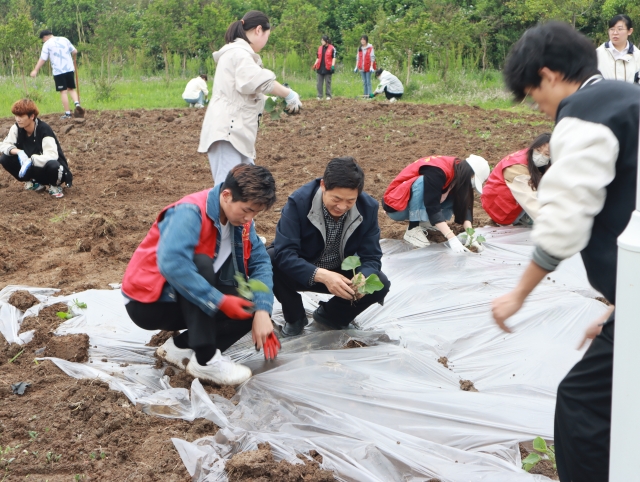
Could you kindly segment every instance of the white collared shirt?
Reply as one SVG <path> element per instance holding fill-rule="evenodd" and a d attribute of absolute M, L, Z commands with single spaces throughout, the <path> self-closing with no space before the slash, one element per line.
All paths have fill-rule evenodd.
<path fill-rule="evenodd" d="M 625 48 L 620 51 L 619 51 L 614 47 L 613 42 L 610 42 L 610 45 L 608 49 L 610 51 L 616 61 L 617 60 L 621 59 L 628 53 L 629 47 L 629 42 L 627 41 Z"/>

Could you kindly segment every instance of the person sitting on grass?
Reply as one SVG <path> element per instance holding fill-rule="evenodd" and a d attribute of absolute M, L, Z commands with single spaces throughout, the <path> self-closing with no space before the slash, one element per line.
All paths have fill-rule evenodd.
<path fill-rule="evenodd" d="M 188 103 L 189 107 L 204 108 L 209 92 L 208 93 L 207 82 L 208 78 L 206 74 L 201 74 L 197 77 L 192 79 L 188 82 L 182 95 L 183 100 Z"/>
<path fill-rule="evenodd" d="M 520 310 L 531 292 L 564 260 L 580 252 L 590 284 L 610 303 L 616 302 L 618 255 L 618 240 L 632 218 L 636 204 L 640 99 L 638 87 L 629 83 L 603 79 L 598 71 L 596 54 L 591 40 L 564 23 L 551 22 L 528 29 L 511 50 L 503 71 L 506 85 L 519 102 L 529 95 L 542 112 L 556 122 L 550 141 L 553 163 L 540 183 L 538 197 L 540 205 L 532 236 L 535 247 L 531 260 L 514 290 L 492 301 L 492 312 L 497 325 L 504 331 L 511 332 L 506 322 Z M 592 338 L 589 349 L 559 384 L 556 397 L 554 439 L 558 475 L 562 482 L 605 482 L 609 480 L 615 316 L 612 305 L 605 315 L 593 321 L 586 331 L 583 343 Z M 530 315 L 520 317 L 520 336 L 524 335 L 524 322 Z M 630 285 L 636 280 L 623 280 Z"/>
<path fill-rule="evenodd" d="M 385 70 L 378 68 L 375 73 L 376 77 L 380 82 L 376 90 L 373 92 L 372 97 L 384 93 L 387 99 L 392 103 L 403 97 L 404 89 L 403 84 L 396 76 Z"/>
<path fill-rule="evenodd" d="M 46 123 L 38 118 L 39 110 L 35 103 L 29 99 L 22 99 L 12 104 L 11 111 L 15 117 L 15 124 L 11 127 L 7 136 L 0 144 L 0 165 L 15 178 L 19 181 L 25 182 L 25 189 L 38 191 L 49 185 L 48 192 L 55 198 L 63 197 L 63 185 L 71 187 L 73 177 L 64 154 L 58 140 L 51 127 Z"/>
<path fill-rule="evenodd" d="M 224 182 L 213 188 L 189 195 L 163 209 L 140 245 L 134 253 L 125 272 L 122 287 L 127 311 L 132 321 L 141 328 L 149 330 L 185 331 L 174 338 L 169 338 L 155 353 L 164 360 L 182 369 L 194 377 L 221 385 L 237 385 L 248 379 L 252 373 L 248 367 L 232 362 L 223 352 L 251 330 L 256 349 L 264 349 L 265 357 L 274 358 L 279 348 L 270 316 L 273 303 L 271 264 L 264 245 L 257 237 L 252 220 L 257 214 L 270 208 L 276 201 L 275 182 L 270 172 L 264 167 L 247 164 L 235 166 L 228 174 Z M 237 296 L 236 272 L 245 277 L 261 281 L 268 289 L 264 292 L 255 292 L 253 302 Z"/>
<path fill-rule="evenodd" d="M 274 273 L 274 294 L 282 305 L 283 315 L 286 323 L 282 331 L 284 336 L 299 335 L 308 322 L 299 292 L 308 291 L 335 295 L 327 302 L 322 302 L 312 315 L 315 321 L 333 329 L 344 329 L 361 313 L 376 302 L 382 304 L 390 288 L 390 282 L 381 270 L 380 230 L 378 223 L 378 202 L 364 192 L 364 172 L 352 157 L 333 158 L 327 165 L 323 177 L 306 184 L 290 195 L 276 228 L 275 241 L 268 251 L 272 261 Z M 351 282 L 352 272 L 341 270 L 343 259 L 353 255 L 359 256 L 362 265 L 356 271 L 367 277 L 373 274 L 377 275 L 384 286 L 381 290 L 367 295 L 356 294 Z"/>
<path fill-rule="evenodd" d="M 549 144 L 551 133 L 544 133 L 537 137 L 528 148 L 511 154 L 499 162 L 492 171 L 483 190 L 481 200 L 483 208 L 495 223 L 502 225 L 517 224 L 532 225 L 538 213 L 537 189 L 543 175 L 546 171 L 550 162 L 550 151 Z"/>
<path fill-rule="evenodd" d="M 409 221 L 409 225 L 403 239 L 418 248 L 430 245 L 423 229 L 438 229 L 449 242 L 449 246 L 455 254 L 468 251 L 446 223 L 455 215 L 455 223 L 461 224 L 466 229 L 472 227 L 473 217 L 474 196 L 473 187 L 481 194 L 484 181 L 488 178 L 490 171 L 489 165 L 485 159 L 476 155 L 471 155 L 465 160 L 447 156 L 433 156 L 420 159 L 407 166 L 390 184 L 384 194 L 383 208 L 391 219 L 398 221 Z M 480 247 L 474 243 L 475 249 Z"/>

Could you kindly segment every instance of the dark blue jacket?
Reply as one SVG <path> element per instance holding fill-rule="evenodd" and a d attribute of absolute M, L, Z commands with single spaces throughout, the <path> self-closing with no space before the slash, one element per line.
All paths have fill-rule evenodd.
<path fill-rule="evenodd" d="M 276 267 L 302 284 L 307 285 L 316 268 L 315 263 L 321 256 L 325 247 L 325 230 L 321 196 L 320 178 L 306 184 L 290 195 L 278 222 L 274 244 L 275 252 L 274 262 Z M 348 213 L 345 222 L 341 247 L 341 259 L 353 255 L 359 255 L 362 265 L 357 271 L 367 276 L 380 270 L 382 251 L 380 245 L 380 231 L 378 223 L 378 213 L 379 203 L 365 192 L 359 195 L 355 205 Z"/>

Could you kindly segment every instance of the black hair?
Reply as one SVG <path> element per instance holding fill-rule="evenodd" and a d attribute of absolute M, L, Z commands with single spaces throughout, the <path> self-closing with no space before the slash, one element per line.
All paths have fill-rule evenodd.
<path fill-rule="evenodd" d="M 367 43 L 369 42 L 368 37 L 367 35 L 362 35 L 360 39 L 362 40 L 363 38 Z"/>
<path fill-rule="evenodd" d="M 328 45 L 332 42 L 330 42 L 330 37 L 329 39 L 328 35 L 322 35 L 321 39 L 326 42 L 327 46 Z"/>
<path fill-rule="evenodd" d="M 541 180 L 542 176 L 549 166 L 537 167 L 533 161 L 533 154 L 534 150 L 550 143 L 551 135 L 550 133 L 543 133 L 536 138 L 531 144 L 528 149 L 527 156 L 527 165 L 530 176 L 529 184 L 532 190 L 536 191 Z"/>
<path fill-rule="evenodd" d="M 615 26 L 618 22 L 623 21 L 628 29 L 632 29 L 633 25 L 632 21 L 630 17 L 624 14 L 618 14 L 611 18 L 608 23 L 609 28 L 611 28 Z"/>
<path fill-rule="evenodd" d="M 383 70 L 382 68 L 378 68 L 375 72 L 375 76 L 378 77 L 382 74 Z"/>
<path fill-rule="evenodd" d="M 471 180 L 475 173 L 467 161 L 456 158 L 454 162 L 454 177 L 451 186 L 450 194 L 453 200 L 454 223 L 463 224 L 466 219 L 468 210 L 473 213 L 474 196 L 473 191 L 473 186 Z"/>
<path fill-rule="evenodd" d="M 592 76 L 598 74 L 596 51 L 593 44 L 588 38 L 574 30 L 570 25 L 555 20 L 547 23 L 528 29 L 513 47 L 510 52 L 503 73 L 506 85 L 514 94 L 516 100 L 520 101 L 526 97 L 526 90 L 533 87 L 539 87 L 541 83 L 540 71 L 544 66 L 552 71 L 562 73 L 564 81 L 573 82 L 583 82 Z"/>
<path fill-rule="evenodd" d="M 199 74 L 200 75 L 198 76 L 202 78 L 206 81 L 208 81 L 208 77 L 207 74 L 203 73 Z"/>
<path fill-rule="evenodd" d="M 251 202 L 263 206 L 268 210 L 276 201 L 276 187 L 274 179 L 271 173 L 266 167 L 249 164 L 239 164 L 228 173 L 221 190 L 229 189 L 232 195 L 232 202 Z"/>
<path fill-rule="evenodd" d="M 364 173 L 353 157 L 346 156 L 332 159 L 327 165 L 323 177 L 324 185 L 327 191 L 337 188 L 357 189 L 360 195 L 364 188 Z"/>
<path fill-rule="evenodd" d="M 253 10 L 246 13 L 241 20 L 233 22 L 228 28 L 225 34 L 225 43 L 231 43 L 238 38 L 240 38 L 246 41 L 250 44 L 250 42 L 245 32 L 255 28 L 260 25 L 263 30 L 270 30 L 271 27 L 267 16 L 262 12 L 255 10 Z"/>
<path fill-rule="evenodd" d="M 46 36 L 53 35 L 51 31 L 47 29 L 45 29 L 39 32 L 39 38 L 42 39 Z"/>

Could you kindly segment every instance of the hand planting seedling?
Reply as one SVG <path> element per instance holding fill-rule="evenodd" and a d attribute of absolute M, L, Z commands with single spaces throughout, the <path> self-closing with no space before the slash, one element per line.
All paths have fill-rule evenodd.
<path fill-rule="evenodd" d="M 343 260 L 341 267 L 344 271 L 352 270 L 354 275 L 351 281 L 352 286 L 356 292 L 353 300 L 356 300 L 367 294 L 371 294 L 384 288 L 384 284 L 382 283 L 377 275 L 373 274 L 366 278 L 362 273 L 356 273 L 355 269 L 361 265 L 359 256 L 349 256 Z"/>
<path fill-rule="evenodd" d="M 551 460 L 554 470 L 557 470 L 555 453 L 555 449 L 554 445 L 547 446 L 545 440 L 540 437 L 536 437 L 533 442 L 533 448 L 537 453 L 530 453 L 522 462 L 522 468 L 528 472 L 538 463 L 543 460 Z"/>
<path fill-rule="evenodd" d="M 265 103 L 265 107 L 264 108 L 265 112 L 269 113 L 271 119 L 274 120 L 280 119 L 283 112 L 286 112 L 286 103 L 283 98 L 275 97 L 275 101 L 273 97 L 268 97 Z"/>
<path fill-rule="evenodd" d="M 237 291 L 240 296 L 248 300 L 252 301 L 254 297 L 254 292 L 269 292 L 269 288 L 261 281 L 256 279 L 246 279 L 245 276 L 238 272 L 233 276 L 237 284 Z"/>
<path fill-rule="evenodd" d="M 477 234 L 473 228 L 466 228 L 465 233 L 458 234 L 458 237 L 465 247 L 469 248 L 470 251 L 477 253 L 483 251 L 484 249 L 481 244 L 487 241 L 481 234 Z"/>

